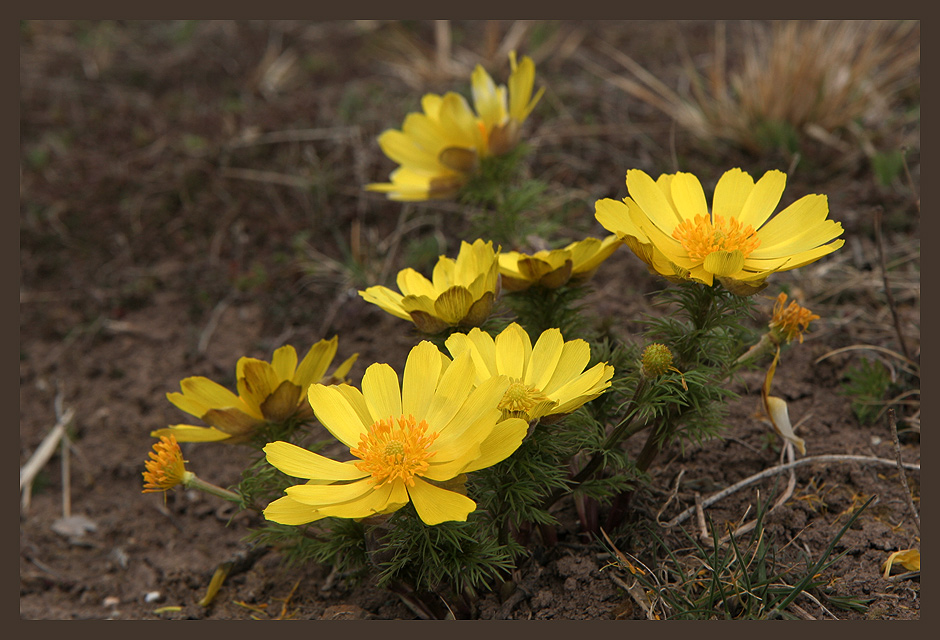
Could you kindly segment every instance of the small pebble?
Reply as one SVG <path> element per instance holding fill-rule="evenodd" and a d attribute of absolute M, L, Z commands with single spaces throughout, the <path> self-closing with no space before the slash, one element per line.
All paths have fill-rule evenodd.
<path fill-rule="evenodd" d="M 882 443 L 882 438 L 879 436 L 872 436 L 871 439 L 871 445 L 876 446 Z"/>
<path fill-rule="evenodd" d="M 153 591 L 146 593 L 144 598 L 146 603 L 151 603 L 156 602 L 162 599 L 162 594 L 158 591 Z"/>
<path fill-rule="evenodd" d="M 103 601 L 103 606 L 112 607 L 117 606 L 120 602 L 120 598 L 113 596 L 108 596 Z"/>

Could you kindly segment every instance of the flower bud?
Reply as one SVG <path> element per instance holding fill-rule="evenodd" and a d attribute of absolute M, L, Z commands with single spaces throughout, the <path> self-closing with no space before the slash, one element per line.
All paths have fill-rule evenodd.
<path fill-rule="evenodd" d="M 656 343 L 648 345 L 643 353 L 641 361 L 643 375 L 649 378 L 657 377 L 663 374 L 672 367 L 673 361 L 673 355 L 669 348 L 662 344 Z"/>

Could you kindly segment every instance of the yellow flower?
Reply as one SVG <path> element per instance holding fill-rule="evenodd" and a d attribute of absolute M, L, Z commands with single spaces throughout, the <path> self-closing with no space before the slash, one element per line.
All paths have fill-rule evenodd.
<path fill-rule="evenodd" d="M 514 51 L 510 55 L 512 71 L 509 81 L 508 100 L 506 86 L 496 87 L 491 77 L 478 65 L 472 76 L 472 88 L 476 114 L 462 96 L 451 91 L 444 95 L 426 94 L 422 99 L 422 113 L 408 113 L 400 130 L 388 129 L 378 137 L 379 145 L 387 156 L 401 166 L 390 174 L 390 183 L 373 183 L 366 186 L 367 190 L 387 193 L 390 199 L 406 201 L 452 198 L 475 171 L 481 158 L 504 155 L 518 144 L 521 126 L 541 97 L 542 89 L 533 99 L 534 63 L 527 56 L 517 65 Z"/>
<path fill-rule="evenodd" d="M 480 325 L 489 315 L 499 289 L 498 261 L 491 241 L 485 242 L 478 238 L 472 245 L 462 241 L 457 260 L 441 255 L 429 280 L 411 267 L 398 272 L 397 281 L 401 294 L 383 286 L 374 286 L 358 292 L 363 299 L 377 305 L 387 312 L 400 318 L 413 321 L 419 330 L 427 334 L 439 333 L 449 327 L 471 327 Z"/>
<path fill-rule="evenodd" d="M 153 445 L 153 450 L 149 454 L 149 460 L 145 461 L 146 470 L 143 474 L 144 486 L 142 493 L 157 492 L 164 492 L 180 484 L 184 483 L 194 475 L 190 472 L 186 471 L 182 453 L 175 437 L 172 434 L 168 436 L 161 436 L 159 441 Z"/>
<path fill-rule="evenodd" d="M 306 400 L 306 389 L 314 382 L 342 383 L 357 358 L 357 353 L 342 363 L 330 376 L 325 376 L 337 351 L 338 339 L 335 335 L 331 340 L 321 340 L 313 345 L 298 367 L 296 350 L 288 344 L 274 351 L 271 363 L 253 358 L 243 357 L 238 360 L 236 370 L 238 395 L 205 377 L 197 376 L 186 378 L 180 382 L 182 392 L 167 393 L 167 398 L 180 409 L 202 419 L 209 427 L 181 424 L 151 432 L 152 436 L 174 435 L 181 442 L 227 441 L 231 443 L 244 442 L 268 422 L 283 422 L 289 419 L 306 420 L 312 417 L 312 412 Z"/>
<path fill-rule="evenodd" d="M 591 277 L 598 267 L 622 243 L 615 234 L 603 239 L 589 238 L 572 243 L 561 249 L 539 251 L 533 254 L 527 254 L 514 251 L 500 253 L 498 257 L 501 277 L 501 286 L 507 291 L 513 292 L 525 290 L 534 285 L 555 289 L 564 285 L 571 281 L 585 280 Z"/>
<path fill-rule="evenodd" d="M 500 156 L 510 151 L 519 143 L 521 127 L 541 98 L 544 88 L 540 89 L 536 96 L 532 97 L 535 74 L 535 64 L 529 56 L 523 57 L 521 63 L 517 64 L 516 54 L 514 50 L 510 54 L 511 72 L 508 84 L 509 103 L 507 107 L 507 89 L 503 86 L 497 87 L 487 72 L 478 64 L 472 75 L 472 90 L 475 109 L 481 122 L 485 137 L 486 154 Z"/>
<path fill-rule="evenodd" d="M 787 298 L 787 293 L 780 293 L 775 303 L 772 318 L 769 324 L 771 334 L 777 343 L 784 342 L 788 343 L 797 337 L 801 344 L 803 341 L 803 334 L 808 328 L 810 322 L 821 317 L 792 300 L 788 306 L 784 308 Z"/>
<path fill-rule="evenodd" d="M 761 290 L 770 273 L 798 268 L 834 251 L 844 244 L 844 240 L 833 240 L 844 232 L 840 223 L 828 219 L 827 196 L 815 194 L 804 196 L 771 218 L 785 187 L 786 175 L 779 171 L 768 171 L 756 184 L 749 174 L 737 168 L 726 172 L 717 183 L 710 214 L 701 184 L 695 176 L 687 173 L 662 174 L 656 182 L 641 170 L 629 170 L 625 181 L 630 195 L 621 202 L 605 198 L 596 202 L 596 217 L 604 227 L 616 233 L 653 271 L 674 281 L 690 279 L 711 286 L 715 277 L 735 294 L 749 295 Z"/>
<path fill-rule="evenodd" d="M 521 443 L 528 425 L 521 419 L 503 419 L 497 405 L 510 383 L 506 376 L 496 377 L 474 388 L 473 365 L 469 353 L 452 361 L 426 340 L 412 349 L 406 362 L 401 387 L 397 373 L 387 364 L 372 364 L 362 378 L 362 392 L 349 385 L 327 386 L 317 384 L 309 387 L 309 401 L 321 423 L 350 450 L 355 459 L 340 463 L 285 442 L 270 443 L 264 448 L 268 462 L 290 476 L 306 479 L 308 483 L 286 488 L 287 495 L 269 504 L 264 511 L 265 518 L 283 524 L 298 525 L 329 517 L 358 519 L 394 511 L 411 501 L 424 523 L 432 525 L 447 521 L 464 521 L 477 505 L 469 498 L 442 486 L 462 474 L 493 465 L 511 455 Z"/>
<path fill-rule="evenodd" d="M 477 385 L 495 376 L 508 375 L 512 382 L 499 404 L 505 415 L 525 418 L 529 422 L 548 416 L 560 416 L 569 413 L 603 393 L 610 386 L 614 368 L 604 362 L 584 371 L 590 359 L 589 344 L 580 338 L 565 342 L 559 330 L 554 328 L 544 331 L 533 347 L 527 333 L 516 323 L 512 323 L 494 339 L 485 332 L 475 328 L 467 334 L 454 333 L 444 344 L 455 358 L 469 352 L 473 357 Z"/>

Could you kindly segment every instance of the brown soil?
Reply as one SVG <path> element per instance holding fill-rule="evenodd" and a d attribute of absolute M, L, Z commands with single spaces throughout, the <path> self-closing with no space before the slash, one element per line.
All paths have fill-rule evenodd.
<path fill-rule="evenodd" d="M 217 566 L 245 554 L 242 539 L 259 517 L 234 513 L 218 499 L 192 491 L 142 495 L 140 475 L 156 429 L 189 419 L 164 399 L 186 375 L 204 375 L 231 385 L 236 360 L 244 355 L 266 358 L 281 343 L 304 347 L 338 333 L 341 358 L 359 352 L 354 381 L 372 361 L 401 365 L 415 339 L 403 322 L 360 300 L 355 290 L 389 276 L 417 255 L 453 254 L 461 235 L 453 226 L 454 204 L 409 206 L 420 242 L 389 243 L 403 207 L 361 190 L 363 183 L 384 180 L 391 168 L 374 136 L 399 122 L 424 91 L 466 90 L 466 78 L 403 76 L 385 61 L 405 60 L 402 42 L 433 58 L 432 23 L 158 22 L 28 22 L 20 30 L 20 95 L 21 130 L 20 465 L 25 464 L 57 420 L 57 411 L 74 410 L 69 471 L 70 514 L 88 521 L 63 520 L 63 458 L 56 454 L 41 472 L 20 522 L 20 616 L 29 619 L 267 618 L 388 619 L 417 617 L 398 596 L 367 583 L 356 585 L 322 565 L 287 569 L 273 550 L 236 567 L 209 608 L 198 605 Z M 862 357 L 857 350 L 815 361 L 837 348 L 861 343 L 901 351 L 885 298 L 873 229 L 874 210 L 885 210 L 885 245 L 902 329 L 912 357 L 919 360 L 919 213 L 907 184 L 879 187 L 864 161 L 838 171 L 807 161 L 790 178 L 787 194 L 827 193 L 833 217 L 847 229 L 845 249 L 809 267 L 777 277 L 767 293 L 784 286 L 821 316 L 804 344 L 784 351 L 775 384 L 812 455 L 849 454 L 894 460 L 895 450 L 885 418 L 861 425 L 843 389 L 846 372 Z M 789 165 L 788 158 L 749 158 L 728 150 L 700 151 L 666 116 L 588 73 L 577 57 L 584 54 L 615 68 L 593 43 L 603 39 L 631 55 L 672 87 L 680 74 L 676 34 L 695 57 L 711 52 L 712 23 L 602 23 L 539 25 L 566 38 L 539 64 L 537 81 L 549 90 L 528 126 L 533 146 L 531 172 L 571 195 L 572 237 L 602 233 L 592 218 L 594 200 L 624 196 L 625 169 L 671 170 L 674 151 L 691 172 L 718 177 L 719 169 L 742 166 L 753 174 Z M 865 598 L 867 611 L 848 611 L 800 597 L 791 613 L 812 618 L 915 619 L 920 617 L 920 576 L 884 579 L 880 567 L 890 552 L 921 546 L 897 467 L 840 462 L 799 467 L 793 497 L 766 517 L 766 536 L 778 546 L 781 567 L 817 560 L 854 508 L 875 495 L 875 501 L 835 547 L 847 554 L 824 574 L 831 594 Z M 547 546 L 535 535 L 531 555 L 518 565 L 513 595 L 483 595 L 470 614 L 480 619 L 643 619 L 644 611 L 620 585 L 632 582 L 601 545 L 581 532 L 573 504 L 562 502 L 557 544 Z M 677 528 L 657 527 L 702 498 L 779 462 L 779 444 L 759 415 L 761 371 L 744 374 L 722 438 L 664 452 L 652 471 L 652 484 L 632 501 L 631 527 L 651 526 L 682 555 L 692 546 Z M 648 294 L 663 285 L 624 249 L 598 271 L 591 309 L 629 340 L 639 314 L 650 310 Z M 200 476 L 223 486 L 236 482 L 248 452 L 235 446 L 187 445 L 183 452 Z M 752 518 L 756 503 L 783 489 L 786 474 L 733 494 L 704 510 L 720 529 Z M 510 24 L 457 24 L 457 49 L 492 53 Z M 920 463 L 919 413 L 901 403 L 901 457 Z M 362 273 L 324 269 L 327 259 L 344 262 L 339 243 L 353 243 Z M 625 531 L 617 547 L 651 562 L 649 540 Z M 913 183 L 920 180 L 919 130 L 907 155 Z M 920 473 L 908 472 L 915 503 L 919 504 Z M 494 56 L 486 65 L 502 80 L 503 59 Z M 280 77 L 276 69 L 296 55 L 292 71 Z M 694 517 L 681 526 L 698 536 Z M 179 612 L 154 613 L 175 604 Z"/>

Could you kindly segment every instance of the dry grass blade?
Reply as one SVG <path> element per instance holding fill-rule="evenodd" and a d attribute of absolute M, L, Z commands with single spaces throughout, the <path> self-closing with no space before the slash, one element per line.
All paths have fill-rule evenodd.
<path fill-rule="evenodd" d="M 728 35 L 724 23 L 717 22 L 713 58 L 704 72 L 696 69 L 691 57 L 686 53 L 684 68 L 690 88 L 689 95 L 679 95 L 629 56 L 602 42 L 601 49 L 624 68 L 630 78 L 590 68 L 613 84 L 671 116 L 679 124 L 701 139 L 725 139 L 754 152 L 764 151 L 770 137 L 777 138 L 788 128 L 797 135 L 811 133 L 831 146 L 843 148 L 845 143 L 832 134 L 861 119 L 869 129 L 885 126 L 886 114 L 900 89 L 919 82 L 919 22 L 875 21 L 776 21 L 768 28 L 748 22 L 740 61 L 727 61 Z M 774 134 L 775 128 L 786 127 Z"/>

